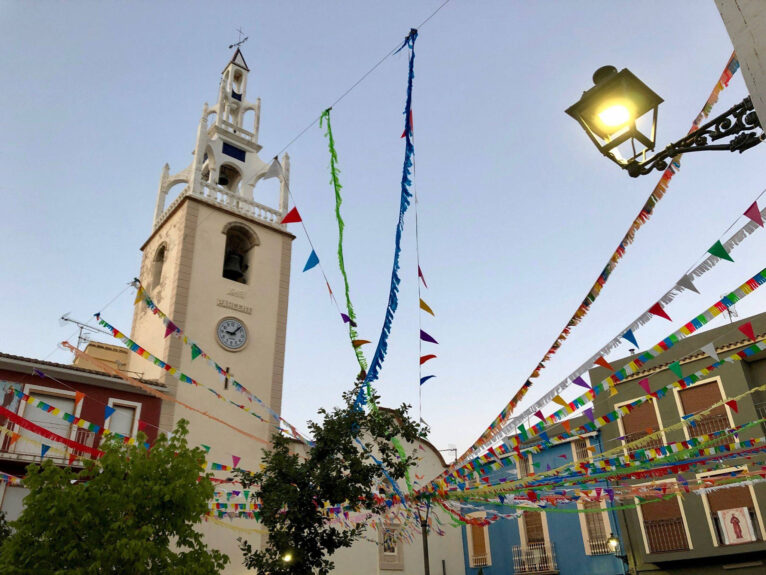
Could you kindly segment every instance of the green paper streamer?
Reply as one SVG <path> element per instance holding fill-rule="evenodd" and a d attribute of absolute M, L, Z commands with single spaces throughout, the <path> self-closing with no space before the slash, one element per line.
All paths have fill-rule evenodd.
<path fill-rule="evenodd" d="M 352 341 L 358 339 L 358 335 L 354 326 L 356 322 L 356 317 L 350 297 L 349 283 L 344 261 L 343 246 L 343 239 L 344 223 L 340 211 L 342 200 L 341 192 L 342 186 L 339 180 L 338 158 L 331 126 L 330 112 L 332 108 L 328 108 L 321 114 L 319 123 L 321 128 L 325 119 L 327 128 L 325 134 L 328 140 L 328 148 L 330 156 L 330 165 L 331 181 L 335 194 L 335 210 L 338 227 L 338 248 L 337 253 L 339 266 L 344 282 L 347 314 L 350 319 L 349 326 L 349 336 Z M 359 347 L 355 347 L 354 350 L 359 364 L 362 370 L 367 371 L 367 363 L 363 353 Z"/>

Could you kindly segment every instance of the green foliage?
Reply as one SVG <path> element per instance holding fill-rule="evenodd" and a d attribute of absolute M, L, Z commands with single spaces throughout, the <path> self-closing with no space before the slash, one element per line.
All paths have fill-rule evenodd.
<path fill-rule="evenodd" d="M 328 557 L 339 549 L 351 546 L 364 532 L 363 524 L 349 530 L 330 524 L 330 519 L 321 513 L 324 502 L 337 505 L 349 502 L 354 509 L 382 513 L 386 505 L 376 502 L 373 487 L 385 478 L 380 466 L 364 453 L 356 440 L 361 441 L 368 452 L 373 452 L 393 480 L 401 479 L 414 462 L 412 455 L 401 458 L 391 441 L 394 436 L 411 443 L 424 435 L 426 430 L 407 417 L 408 405 L 395 410 L 354 410 L 353 404 L 358 389 L 344 394 L 345 407 L 318 411 L 323 418 L 322 424 L 308 423 L 315 445 L 303 456 L 296 453 L 295 444 L 281 435 L 274 435 L 272 449 L 264 453 L 262 470 L 257 473 L 239 472 L 244 487 L 254 486 L 254 494 L 261 502 L 261 522 L 269 530 L 269 538 L 263 549 L 255 551 L 247 541 L 241 544 L 247 568 L 272 575 L 326 575 L 334 566 Z"/>
<path fill-rule="evenodd" d="M 0 512 L 0 548 L 4 543 L 11 535 L 12 531 L 6 520 L 6 516 L 4 512 Z"/>
<path fill-rule="evenodd" d="M 105 455 L 96 461 L 89 461 L 81 472 L 57 467 L 49 460 L 40 465 L 29 465 L 24 482 L 30 492 L 24 500 L 24 509 L 19 519 L 11 524 L 14 532 L 0 549 L 0 574 L 119 574 L 206 575 L 219 573 L 229 559 L 223 553 L 208 549 L 194 526 L 201 522 L 215 490 L 208 476 L 202 477 L 200 472 L 205 453 L 201 448 L 190 449 L 187 445 L 187 422 L 182 420 L 170 438 L 161 435 L 148 451 L 142 444 L 145 439 L 141 433 L 138 445 L 127 445 L 115 437 L 101 445 Z"/>

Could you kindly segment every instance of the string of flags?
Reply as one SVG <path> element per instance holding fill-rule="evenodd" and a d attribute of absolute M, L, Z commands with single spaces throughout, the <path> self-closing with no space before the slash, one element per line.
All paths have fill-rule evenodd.
<path fill-rule="evenodd" d="M 664 171 L 658 183 L 596 280 L 575 312 L 523 384 L 514 395 L 498 416 L 474 443 L 454 464 L 458 464 L 477 451 L 477 446 L 484 445 L 493 433 L 494 429 L 506 421 L 517 405 L 533 385 L 532 380 L 538 378 L 541 371 L 552 356 L 563 344 L 570 334 L 572 329 L 583 319 L 598 296 L 611 274 L 625 254 L 627 246 L 633 243 L 637 231 L 650 219 L 656 205 L 663 197 L 670 181 L 680 167 L 681 154 L 672 159 L 670 166 Z M 702 109 L 692 123 L 689 133 L 696 131 L 717 101 L 721 90 L 726 86 L 740 65 L 733 53 Z"/>

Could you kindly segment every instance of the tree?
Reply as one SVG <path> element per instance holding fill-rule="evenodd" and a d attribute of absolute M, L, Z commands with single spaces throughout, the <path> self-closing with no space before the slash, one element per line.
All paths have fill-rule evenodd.
<path fill-rule="evenodd" d="M 263 455 L 262 468 L 258 473 L 238 472 L 239 477 L 246 488 L 254 486 L 254 493 L 260 503 L 260 520 L 270 533 L 264 549 L 256 550 L 245 540 L 241 545 L 247 567 L 271 575 L 326 575 L 334 566 L 329 556 L 339 549 L 351 546 L 363 533 L 365 526 L 360 524 L 351 529 L 337 527 L 322 511 L 325 502 L 335 505 L 346 505 L 348 510 L 363 510 L 377 514 L 385 512 L 386 506 L 373 490 L 374 486 L 390 480 L 402 479 L 415 458 L 399 451 L 393 441 L 395 437 L 410 443 L 425 435 L 427 430 L 408 418 L 408 405 L 392 410 L 373 409 L 366 411 L 354 405 L 361 383 L 357 381 L 357 389 L 343 395 L 345 406 L 331 411 L 319 409 L 323 424 L 308 422 L 314 443 L 303 456 L 291 448 L 292 441 L 277 433 L 273 438 L 273 447 Z M 379 397 L 373 396 L 373 406 Z"/>
<path fill-rule="evenodd" d="M 220 572 L 229 559 L 223 553 L 208 549 L 194 526 L 200 523 L 214 494 L 214 488 L 208 476 L 200 474 L 205 452 L 200 448 L 190 449 L 187 445 L 187 422 L 181 419 L 171 437 L 161 435 L 149 449 L 144 446 L 145 436 L 140 432 L 138 444 L 128 446 L 116 437 L 106 440 L 101 447 L 105 454 L 97 460 L 88 461 L 81 472 L 55 466 L 50 460 L 28 467 L 24 483 L 30 491 L 24 501 L 24 509 L 18 520 L 10 524 L 14 532 L 0 549 L 0 574 L 118 574 L 207 575 Z"/>

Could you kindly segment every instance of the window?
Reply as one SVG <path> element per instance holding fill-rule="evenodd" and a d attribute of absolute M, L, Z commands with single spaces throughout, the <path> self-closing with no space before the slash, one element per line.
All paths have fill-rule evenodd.
<path fill-rule="evenodd" d="M 525 511 L 522 515 L 522 519 L 524 527 L 525 539 L 527 544 L 540 543 L 544 543 L 546 538 L 543 523 L 542 512 Z"/>
<path fill-rule="evenodd" d="M 659 421 L 656 402 L 652 399 L 644 402 L 633 408 L 628 414 L 624 414 L 619 420 L 619 424 L 621 429 L 621 433 L 624 437 L 623 444 L 634 442 L 658 430 L 662 427 Z M 639 449 L 656 448 L 661 447 L 664 443 L 661 437 L 650 439 L 628 448 L 629 453 Z"/>
<path fill-rule="evenodd" d="M 226 238 L 222 276 L 227 279 L 241 283 L 248 284 L 248 274 L 250 254 L 253 247 L 259 244 L 257 237 L 247 228 L 239 224 L 233 224 L 225 227 L 224 231 Z"/>
<path fill-rule="evenodd" d="M 607 543 L 610 531 L 608 518 L 605 508 L 605 502 L 594 501 L 592 502 L 585 502 L 578 504 L 578 508 L 590 512 L 580 513 L 579 516 L 581 529 L 586 555 L 606 555 L 612 552 Z"/>
<path fill-rule="evenodd" d="M 116 410 L 105 423 L 105 427 L 111 431 L 127 436 L 135 436 L 137 432 L 140 415 L 141 404 L 140 403 L 110 398 L 108 404 Z"/>
<path fill-rule="evenodd" d="M 486 525 L 478 525 L 470 524 L 466 526 L 467 544 L 469 556 L 469 565 L 472 567 L 483 567 L 492 566 L 488 529 Z M 485 512 L 477 512 L 468 515 L 467 517 L 481 519 L 487 516 Z"/>
<path fill-rule="evenodd" d="M 683 390 L 677 390 L 676 398 L 680 413 L 684 415 L 690 415 L 707 409 L 712 405 L 721 401 L 722 398 L 719 379 L 706 383 L 699 383 Z M 696 421 L 688 423 L 684 426 L 687 438 L 696 437 L 732 428 L 726 407 L 722 405 L 715 408 Z M 727 441 L 726 435 L 720 441 Z"/>
<path fill-rule="evenodd" d="M 588 450 L 588 440 L 585 438 L 578 438 L 571 442 L 572 446 L 573 461 L 586 461 L 590 458 L 590 454 Z"/>
<path fill-rule="evenodd" d="M 513 546 L 512 553 L 515 573 L 544 573 L 557 571 L 556 561 L 553 544 L 549 542 L 547 523 L 547 519 L 544 512 L 536 511 L 524 511 L 519 521 L 519 526 L 521 538 L 521 545 Z"/>
<path fill-rule="evenodd" d="M 763 526 L 760 511 L 754 504 L 754 494 L 752 486 L 728 487 L 708 492 L 702 495 L 708 523 L 715 546 L 731 545 L 763 540 Z M 714 478 L 718 476 L 725 478 L 735 477 L 742 474 L 743 469 L 736 469 L 732 468 L 711 473 L 699 474 L 697 478 Z"/>
<path fill-rule="evenodd" d="M 526 477 L 532 474 L 533 465 L 532 462 L 532 454 L 523 454 L 522 452 L 521 458 L 516 461 L 517 474 L 519 479 Z"/>
<path fill-rule="evenodd" d="M 386 522 L 379 534 L 379 565 L 381 570 L 403 570 L 404 566 L 403 551 L 401 537 L 401 526 L 396 524 Z"/>
<path fill-rule="evenodd" d="M 72 431 L 72 425 L 59 417 L 32 405 L 22 403 L 21 415 L 31 422 L 63 437 L 70 438 Z M 36 399 L 64 412 L 76 415 L 74 392 L 70 392 L 46 389 L 42 390 L 33 386 L 28 386 L 24 391 Z M 15 453 L 40 456 L 41 452 L 40 442 L 51 443 L 33 432 L 19 427 L 18 432 L 22 437 L 28 437 L 31 441 L 19 441 L 14 444 Z M 52 448 L 44 457 L 48 458 L 57 457 L 62 459 L 61 447 L 57 445 L 55 452 Z"/>
<path fill-rule="evenodd" d="M 683 510 L 678 497 L 668 498 L 643 504 L 638 507 L 638 513 L 647 553 L 662 553 L 689 550 L 691 546 Z"/>
<path fill-rule="evenodd" d="M 6 520 L 10 521 L 18 519 L 23 509 L 23 500 L 29 492 L 29 489 L 19 486 L 13 486 L 5 484 L 5 488 L 2 494 L 2 505 L 0 506 L 0 510 L 6 514 Z"/>
<path fill-rule="evenodd" d="M 156 251 L 152 266 L 152 286 L 156 287 L 160 285 L 164 265 L 166 258 L 166 245 L 162 244 Z"/>

